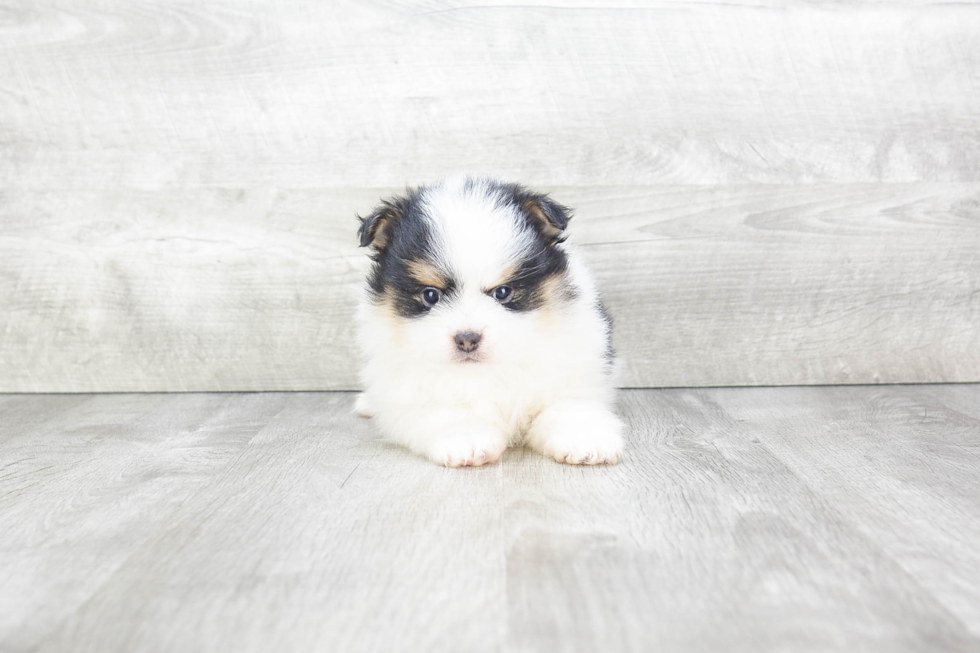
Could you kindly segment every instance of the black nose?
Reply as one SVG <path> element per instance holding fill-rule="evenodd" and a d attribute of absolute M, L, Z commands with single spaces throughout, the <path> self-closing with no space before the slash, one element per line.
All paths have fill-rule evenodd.
<path fill-rule="evenodd" d="M 464 352 L 471 352 L 476 350 L 481 339 L 481 334 L 470 331 L 457 333 L 455 336 L 455 342 L 458 349 Z"/>

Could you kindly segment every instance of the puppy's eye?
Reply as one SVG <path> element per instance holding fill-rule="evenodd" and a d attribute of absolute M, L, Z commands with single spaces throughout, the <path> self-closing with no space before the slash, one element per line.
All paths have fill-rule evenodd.
<path fill-rule="evenodd" d="M 420 295 L 423 303 L 427 306 L 432 307 L 441 300 L 441 293 L 437 288 L 428 287 L 423 290 Z"/>
<path fill-rule="evenodd" d="M 492 291 L 492 295 L 495 300 L 502 304 L 508 303 L 513 298 L 513 289 L 509 286 L 503 285 L 497 287 Z"/>

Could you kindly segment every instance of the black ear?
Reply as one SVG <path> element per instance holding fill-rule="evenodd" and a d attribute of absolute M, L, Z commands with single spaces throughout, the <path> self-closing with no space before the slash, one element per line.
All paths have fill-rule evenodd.
<path fill-rule="evenodd" d="M 556 202 L 545 194 L 527 193 L 521 203 L 522 208 L 538 232 L 551 244 L 562 242 L 565 238 L 564 232 L 572 216 L 572 210 Z"/>
<path fill-rule="evenodd" d="M 410 200 L 406 198 L 390 198 L 382 201 L 368 217 L 357 216 L 361 223 L 358 232 L 361 247 L 372 246 L 379 251 L 384 249 L 388 245 L 393 228 L 404 216 L 409 204 Z"/>

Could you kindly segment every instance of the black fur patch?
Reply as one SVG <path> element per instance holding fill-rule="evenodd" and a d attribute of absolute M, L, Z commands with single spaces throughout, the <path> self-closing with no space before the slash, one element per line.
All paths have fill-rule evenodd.
<path fill-rule="evenodd" d="M 421 189 L 410 190 L 405 197 L 394 197 L 382 201 L 368 217 L 357 216 L 361 224 L 358 234 L 361 247 L 372 246 L 377 250 L 385 249 L 389 243 L 391 235 L 397 225 L 409 210 L 417 201 Z"/>
<path fill-rule="evenodd" d="M 396 311 L 403 317 L 417 317 L 428 313 L 432 308 L 422 303 L 420 295 L 427 286 L 420 283 L 411 273 L 412 264 L 429 262 L 433 259 L 432 236 L 430 227 L 423 214 L 420 197 L 425 187 L 410 191 L 406 197 L 396 197 L 384 201 L 368 219 L 361 218 L 362 225 L 359 231 L 362 246 L 374 245 L 375 250 L 372 257 L 374 263 L 368 275 L 368 285 L 375 301 L 383 301 L 386 297 L 390 298 Z M 394 208 L 398 213 L 380 218 L 387 221 L 385 237 L 380 243 L 365 234 L 370 233 L 379 213 L 389 212 Z M 451 299 L 456 288 L 451 279 L 439 289 L 443 294 L 442 302 Z"/>
<path fill-rule="evenodd" d="M 564 286 L 557 289 L 559 295 L 556 299 L 574 299 L 575 290 L 566 284 L 562 284 L 560 279 L 567 271 L 567 255 L 562 251 L 546 243 L 543 237 L 539 239 L 531 254 L 521 261 L 517 270 L 507 284 L 513 287 L 515 292 L 512 300 L 503 306 L 509 310 L 524 312 L 541 308 L 549 299 L 546 293 L 547 283 L 552 279 Z"/>
<path fill-rule="evenodd" d="M 572 210 L 551 199 L 548 195 L 534 192 L 519 184 L 498 184 L 497 189 L 497 206 L 503 204 L 516 207 L 528 227 L 541 235 L 548 244 L 555 244 L 565 240 L 564 232 L 572 216 Z"/>
<path fill-rule="evenodd" d="M 421 301 L 420 294 L 425 287 L 412 274 L 412 267 L 417 264 L 431 264 L 435 259 L 430 225 L 423 213 L 422 195 L 427 191 L 423 186 L 403 196 L 384 200 L 369 217 L 363 218 L 358 232 L 362 246 L 372 246 L 374 263 L 368 277 L 369 288 L 376 301 L 391 301 L 399 315 L 409 318 L 425 315 L 432 309 Z M 567 270 L 567 255 L 555 245 L 564 239 L 564 230 L 571 218 L 570 210 L 542 194 L 535 193 L 518 184 L 492 184 L 488 187 L 474 180 L 468 180 L 463 189 L 473 192 L 487 192 L 487 199 L 500 208 L 509 207 L 515 209 L 522 222 L 519 226 L 530 238 L 533 244 L 528 254 L 518 265 L 516 272 L 505 283 L 514 289 L 513 299 L 502 306 L 508 310 L 522 312 L 539 309 L 551 299 L 570 300 L 575 298 L 577 291 L 563 280 Z M 457 289 L 454 281 L 448 277 L 444 285 L 442 302 L 452 301 Z"/>
<path fill-rule="evenodd" d="M 500 184 L 495 188 L 497 207 L 509 206 L 516 209 L 523 222 L 523 229 L 531 235 L 534 245 L 530 253 L 520 263 L 516 272 L 508 283 L 515 289 L 514 299 L 503 306 L 510 310 L 524 312 L 541 308 L 549 299 L 545 292 L 546 284 L 551 280 L 559 281 L 567 271 L 567 255 L 555 245 L 565 240 L 564 230 L 571 218 L 571 211 L 544 194 L 536 193 L 519 184 Z M 570 285 L 559 283 L 557 300 L 570 300 L 576 298 L 575 290 Z"/>
<path fill-rule="evenodd" d="M 607 364 L 611 366 L 614 362 L 615 356 L 612 340 L 612 330 L 613 324 L 612 319 L 608 314 L 601 300 L 596 298 L 596 308 L 607 327 L 606 336 L 605 349 L 604 356 Z"/>

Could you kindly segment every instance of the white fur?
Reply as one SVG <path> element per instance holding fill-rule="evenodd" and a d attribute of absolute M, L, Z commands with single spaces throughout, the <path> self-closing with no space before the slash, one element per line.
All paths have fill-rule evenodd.
<path fill-rule="evenodd" d="M 610 366 L 605 359 L 607 326 L 598 310 L 596 284 L 572 247 L 559 243 L 569 257 L 568 277 L 577 292 L 576 299 L 558 308 L 548 307 L 523 313 L 507 310 L 485 292 L 504 281 L 505 270 L 519 259 L 528 242 L 509 208 L 499 209 L 487 195 L 489 187 L 465 188 L 461 178 L 424 191 L 425 209 L 437 238 L 438 258 L 459 285 L 460 295 L 454 303 L 438 304 L 426 315 L 412 319 L 402 319 L 364 293 L 357 310 L 358 340 L 365 363 L 360 376 L 366 390 L 355 406 L 359 415 L 370 416 L 385 435 L 436 462 L 449 466 L 477 466 L 498 460 L 506 447 L 521 442 L 561 462 L 576 464 L 617 463 L 623 450 L 622 424 L 613 412 L 614 394 Z M 458 362 L 453 335 L 466 330 L 482 332 L 479 362 Z"/>

